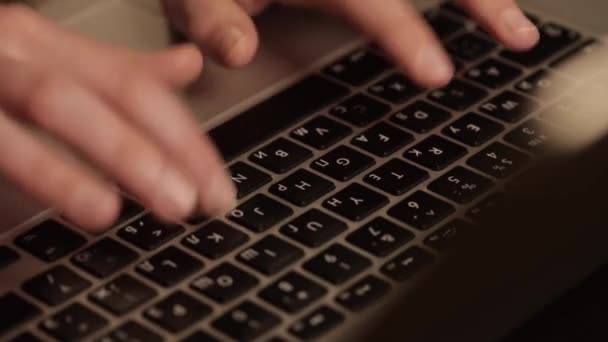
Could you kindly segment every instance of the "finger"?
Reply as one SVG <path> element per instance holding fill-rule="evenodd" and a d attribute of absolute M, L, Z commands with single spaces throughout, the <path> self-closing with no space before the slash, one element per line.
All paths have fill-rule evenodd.
<path fill-rule="evenodd" d="M 200 77 L 203 67 L 203 58 L 199 49 L 194 44 L 184 44 L 171 49 L 151 54 L 135 54 L 133 58 L 135 60 L 132 64 L 136 64 L 139 60 L 143 61 L 146 70 L 150 70 L 151 74 L 155 75 L 160 79 L 175 87 L 184 87 Z M 126 53 L 133 54 L 131 51 Z"/>
<path fill-rule="evenodd" d="M 120 208 L 120 198 L 112 189 L 112 187 L 77 163 L 62 157 L 58 152 L 36 140 L 28 131 L 7 117 L 4 112 L 0 111 L 0 150 L 3 151 L 0 160 L 0 173 L 37 199 L 59 210 L 68 220 L 85 229 L 96 232 L 108 227 L 112 224 L 118 215 Z"/>
<path fill-rule="evenodd" d="M 513 0 L 495 0 L 491 1 L 483 0 L 458 0 L 459 4 L 470 12 L 473 17 L 480 22 L 483 26 L 506 46 L 515 50 L 523 50 L 531 48 L 538 42 L 540 35 L 536 27 L 525 15 Z"/>
<path fill-rule="evenodd" d="M 399 0 L 385 0 L 380 7 L 376 2 L 368 0 L 333 0 L 332 4 L 338 7 L 339 12 L 348 18 L 365 33 L 380 44 L 407 73 L 409 77 L 422 86 L 427 87 L 442 86 L 449 82 L 453 74 L 453 66 L 449 58 L 434 35 L 412 6 L 407 2 Z"/>

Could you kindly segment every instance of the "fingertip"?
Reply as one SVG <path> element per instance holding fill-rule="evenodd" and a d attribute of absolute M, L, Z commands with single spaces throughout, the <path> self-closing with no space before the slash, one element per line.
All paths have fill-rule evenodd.
<path fill-rule="evenodd" d="M 202 190 L 200 203 L 202 212 L 212 217 L 224 215 L 234 208 L 236 205 L 237 192 L 233 182 L 227 174 L 219 174 L 210 180 L 206 189 Z"/>
<path fill-rule="evenodd" d="M 82 191 L 83 195 L 79 198 L 76 206 L 67 210 L 63 215 L 69 221 L 80 227 L 87 232 L 94 234 L 98 234 L 103 232 L 112 226 L 118 218 L 121 208 L 121 201 L 120 196 L 112 191 L 104 191 L 96 193 L 93 191 Z"/>
<path fill-rule="evenodd" d="M 451 81 L 454 75 L 454 66 L 451 60 L 445 52 L 441 48 L 434 44 L 429 44 L 421 49 L 418 55 L 417 60 L 414 66 L 416 68 L 411 73 L 414 80 L 418 85 L 424 88 L 431 88 L 445 86 Z"/>
<path fill-rule="evenodd" d="M 499 20 L 505 29 L 505 34 L 503 34 L 503 40 L 505 44 L 508 47 L 514 50 L 526 50 L 531 48 L 540 40 L 540 34 L 536 26 L 523 12 L 519 7 L 514 4 L 512 4 L 503 9 L 499 16 Z"/>
<path fill-rule="evenodd" d="M 218 35 L 218 50 L 217 52 L 218 58 L 226 67 L 237 68 L 245 66 L 252 60 L 257 49 L 257 45 L 258 43 L 256 34 L 249 34 L 241 28 L 237 27 L 229 27 L 222 30 Z"/>

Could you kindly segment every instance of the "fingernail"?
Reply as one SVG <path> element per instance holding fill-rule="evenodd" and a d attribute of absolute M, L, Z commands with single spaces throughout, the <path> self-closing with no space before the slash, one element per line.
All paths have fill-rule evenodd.
<path fill-rule="evenodd" d="M 537 28 L 525 15 L 518 7 L 514 6 L 506 9 L 502 12 L 501 17 L 506 27 L 514 33 L 518 35 L 523 35 L 527 36 L 532 32 L 537 32 Z"/>
<path fill-rule="evenodd" d="M 211 181 L 205 197 L 206 200 L 202 203 L 205 207 L 202 209 L 208 214 L 213 216 L 222 215 L 233 209 L 236 204 L 236 190 L 232 181 L 225 175 L 220 175 Z"/>
<path fill-rule="evenodd" d="M 247 53 L 246 48 L 246 43 L 245 34 L 241 30 L 236 27 L 232 27 L 223 31 L 220 35 L 221 56 L 226 63 L 232 66 L 237 66 L 243 64 Z"/>
<path fill-rule="evenodd" d="M 175 169 L 172 169 L 167 171 L 162 180 L 162 184 L 161 185 L 164 196 L 166 196 L 167 205 L 171 208 L 172 213 L 180 218 L 186 217 L 188 215 L 193 211 L 197 200 L 197 194 L 196 187 L 189 181 L 186 178 L 181 172 Z"/>
<path fill-rule="evenodd" d="M 452 63 L 451 61 L 444 51 L 434 45 L 430 45 L 422 49 L 418 57 L 418 70 L 427 77 L 428 82 L 435 86 L 447 84 L 452 77 L 454 72 Z"/>

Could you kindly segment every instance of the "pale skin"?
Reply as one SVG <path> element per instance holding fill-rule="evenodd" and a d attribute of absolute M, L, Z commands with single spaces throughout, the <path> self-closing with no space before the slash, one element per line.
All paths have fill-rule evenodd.
<path fill-rule="evenodd" d="M 97 233 L 112 224 L 119 212 L 121 204 L 117 186 L 132 194 L 162 219 L 169 221 L 182 220 L 196 211 L 217 216 L 231 209 L 235 202 L 235 190 L 225 170 L 224 163 L 211 142 L 200 130 L 188 108 L 174 94 L 200 76 L 203 66 L 203 54 L 209 55 L 228 67 L 240 67 L 248 64 L 257 52 L 258 38 L 252 18 L 270 4 L 272 0 L 165 0 L 166 12 L 174 26 L 189 36 L 193 42 L 154 53 L 143 53 L 121 49 L 82 37 L 58 27 L 27 8 L 15 5 L 0 5 L 0 174 L 43 202 L 57 209 L 67 219 L 86 230 Z M 365 34 L 379 43 L 412 80 L 425 87 L 443 86 L 452 78 L 453 66 L 430 29 L 412 6 L 403 0 L 278 0 L 284 4 L 299 7 L 312 7 L 347 19 Z M 460 0 L 459 4 L 464 8 L 504 45 L 515 50 L 526 50 L 539 40 L 539 32 L 526 18 L 513 0 Z M 47 133 L 67 146 L 67 151 L 43 142 L 25 126 L 32 126 Z"/>

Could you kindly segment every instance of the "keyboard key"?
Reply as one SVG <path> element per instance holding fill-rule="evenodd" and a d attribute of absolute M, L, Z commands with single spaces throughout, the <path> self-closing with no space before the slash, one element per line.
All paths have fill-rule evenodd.
<path fill-rule="evenodd" d="M 445 135 L 470 146 L 480 146 L 496 136 L 504 130 L 504 126 L 500 124 L 473 113 L 467 113 L 443 129 L 442 133 Z"/>
<path fill-rule="evenodd" d="M 366 183 L 396 196 L 402 195 L 429 178 L 429 173 L 399 159 L 392 159 L 365 177 L 364 180 Z"/>
<path fill-rule="evenodd" d="M 327 199 L 323 203 L 323 207 L 341 216 L 354 221 L 360 221 L 366 218 L 390 202 L 387 197 L 369 189 L 357 183 L 352 183 L 344 189 Z"/>
<path fill-rule="evenodd" d="M 323 150 L 328 148 L 352 133 L 352 129 L 345 125 L 339 123 L 324 116 L 318 116 L 295 129 L 291 132 L 290 137 L 317 149 Z"/>
<path fill-rule="evenodd" d="M 485 217 L 488 213 L 492 213 L 498 205 L 502 203 L 504 194 L 496 192 L 489 195 L 478 203 L 472 207 L 467 211 L 466 216 L 470 219 L 477 222 Z"/>
<path fill-rule="evenodd" d="M 280 138 L 276 140 L 258 150 L 250 155 L 249 160 L 269 170 L 279 174 L 286 173 L 312 156 L 312 152 L 307 149 L 289 141 L 283 138 Z"/>
<path fill-rule="evenodd" d="M 133 200 L 127 197 L 123 196 L 122 199 L 122 208 L 118 219 L 116 222 L 117 224 L 125 222 L 133 218 L 143 212 L 144 208 Z"/>
<path fill-rule="evenodd" d="M 381 272 L 396 281 L 402 282 L 410 279 L 422 271 L 434 261 L 434 256 L 421 248 L 415 246 L 410 248 L 397 256 L 387 263 L 381 268 Z"/>
<path fill-rule="evenodd" d="M 596 74 L 600 65 L 605 61 L 608 56 L 608 51 L 603 44 L 593 39 L 590 39 L 580 44 L 574 49 L 550 64 L 552 68 L 560 71 L 560 72 L 579 79 L 586 79 Z"/>
<path fill-rule="evenodd" d="M 546 125 L 537 120 L 532 119 L 519 126 L 513 130 L 504 137 L 504 140 L 520 148 L 536 153 L 540 153 L 546 150 L 554 133 L 554 131 Z"/>
<path fill-rule="evenodd" d="M 388 293 L 390 286 L 387 282 L 373 275 L 368 275 L 337 295 L 336 300 L 337 303 L 351 311 L 355 312 L 363 310 L 374 304 L 381 298 Z"/>
<path fill-rule="evenodd" d="M 321 278 L 333 284 L 338 285 L 343 283 L 351 279 L 371 266 L 371 261 L 367 258 L 339 244 L 333 244 L 322 252 L 303 264 L 303 268 Z"/>
<path fill-rule="evenodd" d="M 426 230 L 433 226 L 455 212 L 455 207 L 426 193 L 421 191 L 418 191 L 393 207 L 387 213 L 392 217 L 405 224 L 421 230 Z"/>
<path fill-rule="evenodd" d="M 253 197 L 230 212 L 228 218 L 233 221 L 244 226 L 254 232 L 264 232 L 275 225 L 293 214 L 293 210 L 286 206 L 274 200 L 263 194 L 258 194 Z"/>
<path fill-rule="evenodd" d="M 201 320 L 212 312 L 212 308 L 196 299 L 188 295 L 182 291 L 178 290 L 147 309 L 143 313 L 144 317 L 170 332 L 174 333 L 178 333 L 182 331 Z"/>
<path fill-rule="evenodd" d="M 124 240 L 144 250 L 150 251 L 159 247 L 184 232 L 185 230 L 182 226 L 171 224 L 161 222 L 149 214 L 148 214 L 132 222 L 118 231 L 117 235 Z"/>
<path fill-rule="evenodd" d="M 421 134 L 427 133 L 444 122 L 448 120 L 451 116 L 449 112 L 433 105 L 425 101 L 416 101 L 393 115 L 391 119 L 392 122 L 402 127 Z"/>
<path fill-rule="evenodd" d="M 381 118 L 389 112 L 391 108 L 387 105 L 362 94 L 357 94 L 329 110 L 330 114 L 338 118 L 357 126 L 362 127 Z"/>
<path fill-rule="evenodd" d="M 290 175 L 274 185 L 268 190 L 275 195 L 295 205 L 302 207 L 306 206 L 335 189 L 335 185 L 331 182 L 304 169 L 300 169 Z"/>
<path fill-rule="evenodd" d="M 546 100 L 551 100 L 558 97 L 572 88 L 574 82 L 560 75 L 543 69 L 536 72 L 530 76 L 519 82 L 514 86 L 519 90 L 531 96 Z"/>
<path fill-rule="evenodd" d="M 495 49 L 497 45 L 491 41 L 471 32 L 468 32 L 456 37 L 447 44 L 447 48 L 450 53 L 466 61 L 473 61 L 485 56 Z"/>
<path fill-rule="evenodd" d="M 182 240 L 182 244 L 199 254 L 211 259 L 217 259 L 231 252 L 247 242 L 250 238 L 244 233 L 219 220 L 214 220 L 204 226 L 193 233 L 187 236 Z"/>
<path fill-rule="evenodd" d="M 327 333 L 345 320 L 345 316 L 340 313 L 326 306 L 322 306 L 320 307 L 294 323 L 289 329 L 289 332 L 293 335 L 303 340 L 313 340 Z"/>
<path fill-rule="evenodd" d="M 260 282 L 254 276 L 229 263 L 223 263 L 204 275 L 194 280 L 191 285 L 193 289 L 222 304 L 229 302 L 244 294 L 257 285 Z"/>
<path fill-rule="evenodd" d="M 19 260 L 20 256 L 19 255 L 16 251 L 9 247 L 5 246 L 0 246 L 0 270 L 4 269 L 5 268 Z"/>
<path fill-rule="evenodd" d="M 38 275 L 24 282 L 22 287 L 25 292 L 43 302 L 49 305 L 54 306 L 61 304 L 74 297 L 92 285 L 91 283 L 63 265 L 59 265 L 53 267 Z"/>
<path fill-rule="evenodd" d="M 284 235 L 309 247 L 318 247 L 333 239 L 348 228 L 345 223 L 324 213 L 317 209 L 310 209 L 305 213 L 283 226 L 279 231 Z"/>
<path fill-rule="evenodd" d="M 437 10 L 430 10 L 425 13 L 424 16 L 426 20 L 438 37 L 442 39 L 459 31 L 464 28 L 464 23 L 451 17 L 444 15 L 441 11 Z"/>
<path fill-rule="evenodd" d="M 409 149 L 404 153 L 404 157 L 412 161 L 436 171 L 442 170 L 446 168 L 450 165 L 455 162 L 467 153 L 467 149 L 438 136 L 432 135 L 420 143 Z"/>
<path fill-rule="evenodd" d="M 127 313 L 138 307 L 156 296 L 157 292 L 140 281 L 127 274 L 122 274 L 111 281 L 89 294 L 89 299 L 96 304 L 116 315 L 122 315 Z"/>
<path fill-rule="evenodd" d="M 36 306 L 15 293 L 10 292 L 0 296 L 0 308 L 5 308 L 0 311 L 0 336 L 35 318 L 41 314 L 41 310 Z M 10 308 L 10 310 L 6 310 L 6 308 Z"/>
<path fill-rule="evenodd" d="M 387 101 L 397 104 L 402 103 L 408 100 L 422 92 L 422 90 L 400 73 L 394 73 L 389 76 L 377 82 L 368 89 L 370 93 Z"/>
<path fill-rule="evenodd" d="M 205 332 L 201 331 L 196 331 L 196 332 L 190 335 L 186 338 L 180 341 L 183 342 L 221 342 L 220 340 L 212 336 Z"/>
<path fill-rule="evenodd" d="M 237 258 L 240 261 L 250 267 L 264 274 L 273 275 L 281 271 L 299 259 L 304 256 L 304 252 L 299 248 L 287 242 L 272 235 L 268 235 L 240 253 Z"/>
<path fill-rule="evenodd" d="M 437 103 L 453 110 L 460 111 L 466 110 L 468 108 L 484 99 L 488 94 L 486 91 L 470 84 L 459 80 L 453 80 L 450 84 L 445 87 L 434 90 L 430 92 L 429 98 L 433 101 Z"/>
<path fill-rule="evenodd" d="M 465 75 L 467 79 L 471 80 L 487 87 L 496 89 L 504 86 L 519 77 L 523 73 L 520 69 L 510 66 L 493 58 L 489 58 L 472 68 L 466 71 Z"/>
<path fill-rule="evenodd" d="M 375 164 L 375 161 L 371 158 L 349 147 L 341 145 L 315 161 L 311 164 L 311 168 L 328 176 L 339 181 L 347 181 L 353 178 Z"/>
<path fill-rule="evenodd" d="M 478 153 L 467 161 L 467 164 L 484 173 L 497 178 L 507 178 L 524 167 L 530 159 L 528 156 L 499 142 L 495 142 Z"/>
<path fill-rule="evenodd" d="M 412 135 L 384 122 L 380 122 L 367 130 L 356 136 L 351 140 L 351 144 L 380 157 L 385 157 L 392 154 L 415 139 Z"/>
<path fill-rule="evenodd" d="M 74 264 L 93 275 L 99 278 L 105 278 L 120 270 L 136 260 L 138 258 L 138 254 L 124 245 L 109 237 L 104 237 L 73 256 L 71 260 Z"/>
<path fill-rule="evenodd" d="M 383 218 L 378 217 L 363 226 L 349 235 L 346 240 L 352 244 L 374 255 L 381 257 L 385 257 L 414 238 L 415 235 Z"/>
<path fill-rule="evenodd" d="M 187 277 L 200 270 L 203 266 L 202 262 L 179 249 L 171 245 L 148 259 L 143 261 L 136 266 L 136 270 L 145 277 L 165 287 L 169 287 L 177 284 Z"/>
<path fill-rule="evenodd" d="M 471 224 L 459 219 L 455 219 L 437 230 L 427 237 L 424 241 L 426 245 L 440 251 L 444 251 L 449 249 L 460 243 L 473 228 L 472 228 Z"/>
<path fill-rule="evenodd" d="M 266 301 L 279 308 L 289 313 L 295 313 L 300 311 L 326 294 L 327 290 L 317 283 L 295 272 L 289 272 L 267 287 L 260 291 L 259 296 Z"/>
<path fill-rule="evenodd" d="M 81 341 L 109 324 L 107 320 L 78 302 L 68 306 L 41 322 L 40 328 L 49 335 L 61 341 Z"/>
<path fill-rule="evenodd" d="M 268 311 L 250 301 L 246 301 L 227 312 L 219 318 L 212 322 L 212 326 L 223 333 L 239 341 L 251 341 L 270 331 L 280 323 L 280 318 Z"/>
<path fill-rule="evenodd" d="M 231 178 L 237 189 L 237 198 L 243 198 L 268 183 L 272 180 L 271 176 L 243 162 L 238 162 L 230 166 L 229 173 L 231 174 Z"/>
<path fill-rule="evenodd" d="M 524 52 L 517 52 L 508 50 L 504 50 L 501 54 L 501 56 L 519 64 L 530 67 L 537 66 L 553 56 L 558 52 L 570 46 L 580 38 L 580 34 L 564 27 L 552 23 L 548 23 L 538 27 L 541 34 L 539 43 L 536 46 L 529 50 Z"/>
<path fill-rule="evenodd" d="M 53 220 L 49 220 L 40 224 L 26 232 L 18 236 L 15 240 L 15 244 L 26 251 L 40 259 L 47 262 L 52 262 L 57 260 L 76 250 L 81 247 L 86 243 L 86 239 L 58 222 Z"/>
<path fill-rule="evenodd" d="M 364 49 L 358 49 L 347 56 L 332 64 L 323 70 L 324 73 L 337 79 L 355 86 L 361 85 L 372 80 L 391 67 L 389 62 L 384 58 Z"/>
<path fill-rule="evenodd" d="M 484 103 L 479 108 L 480 111 L 493 117 L 506 122 L 514 123 L 529 115 L 538 109 L 539 105 L 537 101 L 511 91 L 504 91 L 495 97 Z"/>
<path fill-rule="evenodd" d="M 477 174 L 462 167 L 457 166 L 433 182 L 429 184 L 428 188 L 432 191 L 456 202 L 463 204 L 471 202 L 488 190 L 493 186 L 493 182 L 485 177 Z"/>
<path fill-rule="evenodd" d="M 96 341 L 99 342 L 162 342 L 163 338 L 140 324 L 134 321 L 130 320 L 101 338 Z"/>

